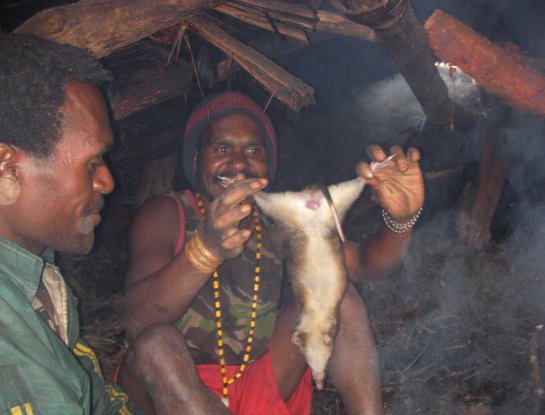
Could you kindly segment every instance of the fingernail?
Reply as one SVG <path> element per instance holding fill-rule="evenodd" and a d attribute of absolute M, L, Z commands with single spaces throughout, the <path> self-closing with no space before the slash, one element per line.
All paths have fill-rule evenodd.
<path fill-rule="evenodd" d="M 257 189 L 267 184 L 268 181 L 265 179 L 258 179 L 260 180 L 253 181 L 250 183 L 250 187 L 253 189 Z"/>

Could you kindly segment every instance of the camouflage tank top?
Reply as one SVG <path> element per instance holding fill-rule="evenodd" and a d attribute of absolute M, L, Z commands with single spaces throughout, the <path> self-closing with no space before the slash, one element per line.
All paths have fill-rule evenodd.
<path fill-rule="evenodd" d="M 241 364 L 249 326 L 254 282 L 256 254 L 256 239 L 255 232 L 247 243 L 243 252 L 239 257 L 225 261 L 218 269 L 219 276 L 224 348 L 227 364 Z M 250 360 L 254 360 L 261 356 L 266 350 L 273 331 L 279 306 L 282 283 L 282 262 L 281 239 L 273 220 L 260 213 L 259 218 L 262 229 L 261 268 L 261 280 L 258 296 L 256 325 Z M 194 300 L 189 309 L 174 325 L 184 334 L 193 358 L 197 364 L 218 363 L 215 317 L 214 313 L 213 300 L 212 277 L 210 279 Z M 203 221 L 191 193 L 187 192 L 175 194 L 182 202 L 185 216 L 185 224 L 184 241 L 187 241 Z M 177 249 L 181 249 L 182 244 L 178 241 Z"/>

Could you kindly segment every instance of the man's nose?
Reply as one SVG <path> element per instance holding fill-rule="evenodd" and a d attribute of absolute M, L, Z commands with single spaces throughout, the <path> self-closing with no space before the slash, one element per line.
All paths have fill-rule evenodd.
<path fill-rule="evenodd" d="M 114 188 L 115 184 L 113 178 L 109 169 L 106 165 L 101 165 L 96 168 L 93 184 L 93 189 L 103 194 L 108 194 L 112 192 Z"/>
<path fill-rule="evenodd" d="M 241 170 L 247 167 L 248 164 L 246 156 L 243 151 L 237 151 L 232 153 L 228 163 L 232 166 L 231 167 L 236 169 Z"/>

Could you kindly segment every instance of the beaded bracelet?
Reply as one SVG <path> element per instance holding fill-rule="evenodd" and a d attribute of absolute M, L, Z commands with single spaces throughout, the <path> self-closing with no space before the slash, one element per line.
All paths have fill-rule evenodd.
<path fill-rule="evenodd" d="M 403 222 L 399 222 L 395 220 L 383 209 L 382 212 L 382 217 L 384 222 L 389 229 L 395 233 L 401 234 L 406 232 L 412 229 L 416 223 L 422 211 L 422 208 L 419 208 L 413 216 L 409 219 Z"/>
<path fill-rule="evenodd" d="M 185 245 L 184 252 L 188 260 L 195 268 L 204 273 L 210 274 L 216 270 L 219 266 L 223 262 L 210 252 L 203 242 L 198 229 Z"/>

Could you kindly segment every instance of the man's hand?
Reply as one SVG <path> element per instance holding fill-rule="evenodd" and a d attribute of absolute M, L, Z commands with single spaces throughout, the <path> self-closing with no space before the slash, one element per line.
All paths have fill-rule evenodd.
<path fill-rule="evenodd" d="M 382 167 L 374 171 L 368 163 L 360 162 L 356 167 L 357 173 L 367 180 L 367 184 L 372 187 L 375 196 L 384 210 L 395 220 L 403 220 L 412 216 L 422 207 L 424 200 L 424 190 L 423 179 L 419 164 L 420 156 L 419 151 L 413 148 L 409 148 L 406 155 L 399 146 L 395 146 L 390 149 L 390 155 L 395 156 Z M 382 162 L 388 157 L 383 149 L 377 145 L 373 145 L 368 148 L 368 154 L 373 162 Z"/>
<path fill-rule="evenodd" d="M 242 252 L 245 243 L 249 238 L 252 232 L 248 229 L 239 229 L 239 222 L 250 214 L 252 209 L 251 196 L 258 192 L 267 186 L 269 180 L 262 178 L 253 178 L 234 182 L 216 199 L 209 205 L 203 230 L 202 237 L 206 246 L 217 258 L 224 259 L 234 258 Z"/>

